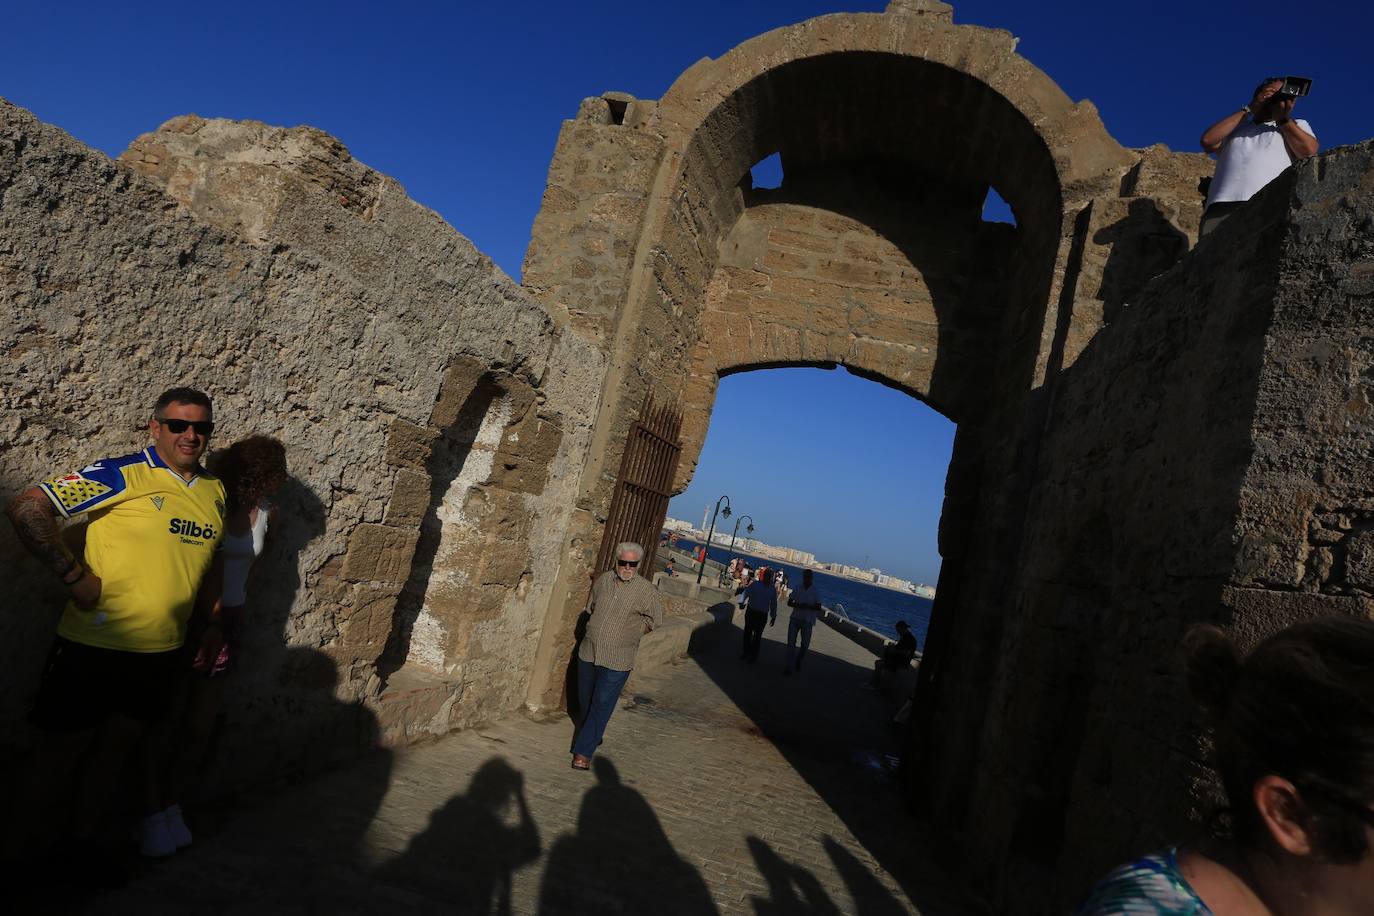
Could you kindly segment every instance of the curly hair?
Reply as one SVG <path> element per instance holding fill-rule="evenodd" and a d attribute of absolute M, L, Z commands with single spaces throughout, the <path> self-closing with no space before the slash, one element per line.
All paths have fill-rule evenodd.
<path fill-rule="evenodd" d="M 1374 622 L 1360 618 L 1328 617 L 1296 624 L 1270 637 L 1243 659 L 1229 636 L 1213 626 L 1195 626 L 1185 637 L 1184 646 L 1190 691 L 1212 720 L 1216 732 L 1215 762 L 1230 804 L 1231 822 L 1237 840 L 1257 846 L 1264 832 L 1251 793 L 1256 780 L 1271 773 L 1291 781 L 1301 794 L 1318 854 L 1328 862 L 1350 864 L 1367 854 L 1366 827 L 1374 823 L 1368 807 L 1374 800 Z"/>
<path fill-rule="evenodd" d="M 230 447 L 214 454 L 210 461 L 210 468 L 224 483 L 228 498 L 230 513 L 241 507 L 255 505 L 264 497 L 276 491 L 285 482 L 287 475 L 285 448 L 279 440 L 265 435 L 253 435 L 233 443 Z"/>

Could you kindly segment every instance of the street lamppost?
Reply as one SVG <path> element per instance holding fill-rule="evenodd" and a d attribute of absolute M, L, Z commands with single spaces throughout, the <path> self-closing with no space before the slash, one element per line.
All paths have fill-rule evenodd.
<path fill-rule="evenodd" d="M 746 514 L 737 517 L 728 552 L 730 553 L 730 561 L 734 560 L 733 550 L 740 523 L 745 519 L 749 519 L 749 523 L 746 528 L 746 534 L 751 535 L 755 531 L 752 516 Z"/>
<path fill-rule="evenodd" d="M 717 513 L 721 513 L 721 503 L 724 502 L 725 506 L 723 513 L 726 519 L 730 518 L 731 512 L 730 502 L 727 495 L 722 495 L 717 501 L 710 525 L 710 529 L 707 535 L 705 548 L 708 552 L 714 532 Z M 699 566 L 696 582 L 700 585 L 706 564 L 706 555 L 704 554 Z"/>
<path fill-rule="evenodd" d="M 735 559 L 735 534 L 739 534 L 739 523 L 746 519 L 749 519 L 749 526 L 745 527 L 745 539 L 754 533 L 754 515 L 742 515 L 735 519 L 735 529 L 730 538 L 730 559 Z"/>

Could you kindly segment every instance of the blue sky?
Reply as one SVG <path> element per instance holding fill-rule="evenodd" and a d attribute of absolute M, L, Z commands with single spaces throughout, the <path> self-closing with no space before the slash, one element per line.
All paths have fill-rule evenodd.
<path fill-rule="evenodd" d="M 0 95 L 113 156 L 167 119 L 185 113 L 317 126 L 339 137 L 359 159 L 399 180 L 416 200 L 434 209 L 517 279 L 561 121 L 574 115 L 581 98 L 612 89 L 656 99 L 696 59 L 719 55 L 760 32 L 828 12 L 882 10 L 885 2 L 702 0 L 689 4 L 584 2 L 519 4 L 306 2 L 245 0 L 232 4 L 159 7 L 102 3 L 8 0 L 0 46 Z M 1366 3 L 1225 2 L 1180 4 L 957 2 L 955 22 L 1005 28 L 1020 37 L 1019 51 L 1051 76 L 1074 99 L 1092 98 L 1109 130 L 1128 147 L 1160 142 L 1191 151 L 1205 126 L 1247 101 L 1255 81 L 1272 72 L 1313 76 L 1313 95 L 1297 106 L 1326 148 L 1374 136 L 1374 68 L 1367 63 L 1374 13 Z M 795 515 L 789 486 L 759 507 L 760 534 L 856 563 L 867 553 L 889 571 L 922 578 L 934 577 L 933 537 L 951 434 L 925 406 L 844 374 L 787 370 L 787 376 L 758 373 L 724 379 L 714 425 L 738 429 L 730 417 L 762 402 L 784 407 L 840 401 L 825 422 L 862 416 L 868 429 L 885 430 L 884 451 L 907 457 L 882 478 L 872 450 L 835 434 L 810 470 L 787 471 L 794 486 L 823 474 L 845 508 Z M 724 448 L 720 460 L 741 470 L 713 479 L 714 426 L 699 476 L 730 493 L 756 479 Z M 684 496 L 688 518 L 701 515 L 695 488 Z M 796 422 L 784 413 L 778 443 Z M 861 495 L 840 481 L 867 481 Z"/>

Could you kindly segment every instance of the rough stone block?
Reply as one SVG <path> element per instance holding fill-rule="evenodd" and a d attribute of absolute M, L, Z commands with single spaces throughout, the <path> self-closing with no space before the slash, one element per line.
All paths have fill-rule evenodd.
<path fill-rule="evenodd" d="M 341 573 L 343 579 L 356 582 L 370 581 L 401 584 L 410 575 L 410 566 L 419 533 L 416 529 L 395 528 L 386 525 L 366 523 L 357 526 L 350 538 Z"/>
<path fill-rule="evenodd" d="M 432 452 L 432 447 L 440 432 L 435 429 L 418 425 L 401 419 L 394 419 L 389 428 L 387 434 L 385 461 L 393 466 L 424 470 Z"/>
<path fill-rule="evenodd" d="M 394 527 L 418 526 L 428 511 L 432 497 L 432 481 L 429 475 L 413 468 L 402 468 L 397 473 L 396 481 L 386 510 L 385 524 Z"/>
<path fill-rule="evenodd" d="M 828 253 L 836 251 L 836 241 L 832 238 L 807 232 L 778 228 L 769 230 L 767 237 L 769 244 L 786 248 L 798 249 L 803 251 L 823 253 Z"/>

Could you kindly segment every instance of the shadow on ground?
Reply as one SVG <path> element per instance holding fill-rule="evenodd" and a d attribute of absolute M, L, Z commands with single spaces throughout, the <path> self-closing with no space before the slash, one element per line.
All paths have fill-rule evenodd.
<path fill-rule="evenodd" d="M 845 639 L 818 622 L 815 640 L 799 674 L 784 676 L 787 610 L 780 609 L 777 625 L 767 629 L 759 660 L 751 665 L 740 660 L 742 632 L 739 622 L 723 627 L 709 643 L 695 646 L 692 658 L 748 720 L 746 727 L 773 744 L 901 887 L 911 902 L 925 915 L 980 913 L 978 906 L 950 887 L 919 821 L 905 812 L 896 773 L 905 734 L 890 721 L 904 697 L 863 689 L 872 673 L 868 654 L 843 643 L 848 660 L 819 652 L 823 631 L 827 641 Z M 755 858 L 772 891 L 772 901 L 754 900 L 757 913 L 833 913 L 837 904 L 814 897 L 816 890 L 800 877 L 798 868 L 769 853 L 762 841 L 750 839 Z M 848 886 L 860 916 L 879 916 L 906 911 L 863 865 L 827 836 L 824 845 Z"/>

